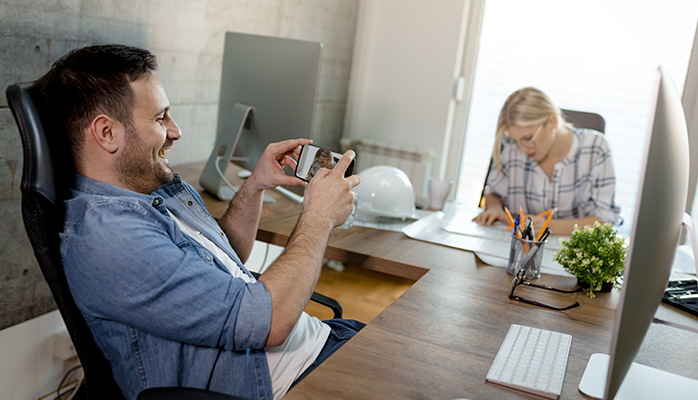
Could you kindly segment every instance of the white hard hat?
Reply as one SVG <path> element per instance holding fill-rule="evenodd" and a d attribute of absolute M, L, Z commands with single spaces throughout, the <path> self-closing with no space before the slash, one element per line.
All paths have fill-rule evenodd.
<path fill-rule="evenodd" d="M 375 166 L 366 169 L 359 173 L 362 182 L 353 189 L 360 197 L 358 203 L 358 211 L 366 214 L 398 218 L 411 218 L 415 216 L 414 193 L 412 185 L 407 175 L 401 170 L 395 167 L 387 166 Z"/>

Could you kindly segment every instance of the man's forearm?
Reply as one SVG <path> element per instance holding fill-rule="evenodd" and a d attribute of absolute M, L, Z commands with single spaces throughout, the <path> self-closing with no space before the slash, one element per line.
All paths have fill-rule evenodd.
<path fill-rule="evenodd" d="M 254 244 L 261 214 L 264 192 L 265 191 L 252 189 L 245 182 L 230 203 L 223 217 L 219 220 L 219 224 L 226 235 L 236 253 L 243 263 L 246 262 L 250 255 Z"/>
<path fill-rule="evenodd" d="M 284 252 L 259 279 L 266 285 L 272 297 L 272 316 L 271 329 L 267 342 L 267 346 L 276 346 L 281 344 L 292 330 L 305 307 L 317 283 L 322 267 L 327 241 L 334 226 L 325 218 L 316 218 L 311 214 L 303 212 L 301 215 Z"/>

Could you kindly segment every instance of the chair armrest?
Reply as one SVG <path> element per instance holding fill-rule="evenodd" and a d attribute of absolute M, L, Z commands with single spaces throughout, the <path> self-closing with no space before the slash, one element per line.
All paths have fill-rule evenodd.
<path fill-rule="evenodd" d="M 138 395 L 137 400 L 247 400 L 240 397 L 200 389 L 180 387 L 159 387 L 157 388 L 150 388 L 143 391 Z"/>
<path fill-rule="evenodd" d="M 336 300 L 318 293 L 314 291 L 311 296 L 310 300 L 327 307 L 331 309 L 334 314 L 334 318 L 342 318 L 343 314 L 343 310 L 339 302 L 336 301 Z M 259 278 L 261 274 L 254 272 L 250 271 L 253 276 L 257 279 Z"/>

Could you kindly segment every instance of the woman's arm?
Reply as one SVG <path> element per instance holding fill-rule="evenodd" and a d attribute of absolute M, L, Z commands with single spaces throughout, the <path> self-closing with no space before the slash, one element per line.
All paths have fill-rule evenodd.
<path fill-rule="evenodd" d="M 484 196 L 486 210 L 472 220 L 481 225 L 489 226 L 497 220 L 508 222 L 508 218 L 504 210 L 502 202 L 500 198 L 492 193 L 489 193 Z"/>
<path fill-rule="evenodd" d="M 570 235 L 576 224 L 581 227 L 594 224 L 594 221 L 605 222 L 594 216 L 588 216 L 588 217 L 569 219 L 552 219 L 547 226 L 550 228 L 552 235 Z M 546 216 L 540 217 L 532 217 L 533 226 L 536 233 L 540 232 L 547 218 Z"/>

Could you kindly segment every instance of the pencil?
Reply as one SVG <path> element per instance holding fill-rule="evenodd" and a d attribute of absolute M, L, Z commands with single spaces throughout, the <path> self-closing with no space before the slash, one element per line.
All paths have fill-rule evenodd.
<path fill-rule="evenodd" d="M 507 207 L 504 207 L 505 212 L 509 220 L 511 225 L 506 229 L 512 228 L 515 226 L 514 221 Z"/>
<path fill-rule="evenodd" d="M 554 210 L 555 209 L 551 209 L 536 215 L 536 217 L 546 216 L 547 215 L 553 212 Z"/>
<path fill-rule="evenodd" d="M 539 241 L 543 235 L 543 234 L 546 229 L 548 224 L 552 217 L 553 213 L 554 212 L 550 212 L 547 217 L 546 221 L 541 229 L 537 238 L 536 241 Z"/>

